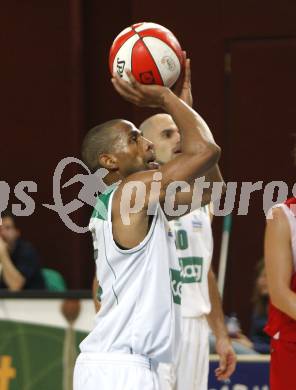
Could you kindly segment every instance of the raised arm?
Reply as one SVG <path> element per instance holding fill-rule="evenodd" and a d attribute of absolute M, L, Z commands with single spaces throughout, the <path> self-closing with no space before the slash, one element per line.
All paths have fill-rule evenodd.
<path fill-rule="evenodd" d="M 212 196 L 212 185 L 214 182 L 218 182 L 222 183 L 221 186 L 222 193 L 224 193 L 226 188 L 224 181 L 219 168 L 218 164 L 215 164 L 205 175 L 205 182 L 210 183 L 209 187 L 205 187 L 203 191 L 200 199 L 194 199 L 191 209 L 187 211 L 191 211 L 198 207 L 203 206 L 218 199 Z M 182 79 L 180 76 L 179 80 L 174 88 L 174 90 L 179 98 L 191 107 L 193 107 L 193 102 L 191 82 L 191 75 L 190 60 L 186 59 L 185 67 Z M 188 204 L 191 200 L 194 195 L 194 184 L 191 184 L 189 192 L 178 192 L 176 195 L 176 204 Z"/>
<path fill-rule="evenodd" d="M 181 132 L 181 145 L 182 153 L 173 160 L 162 166 L 159 170 L 162 176 L 160 194 L 157 200 L 161 202 L 165 200 L 166 190 L 169 184 L 175 181 L 184 181 L 190 184 L 198 177 L 202 176 L 207 172 L 218 162 L 220 155 L 220 149 L 216 144 L 208 127 L 201 116 L 180 99 L 169 89 L 161 86 L 150 86 L 139 84 L 129 72 L 130 84 L 119 78 L 113 78 L 113 83 L 116 90 L 127 100 L 139 106 L 158 107 L 170 114 Z M 144 182 L 147 188 L 144 208 L 152 201 L 150 191 L 150 187 L 155 171 L 144 171 L 131 175 L 122 182 L 122 187 L 127 182 L 132 180 Z"/>

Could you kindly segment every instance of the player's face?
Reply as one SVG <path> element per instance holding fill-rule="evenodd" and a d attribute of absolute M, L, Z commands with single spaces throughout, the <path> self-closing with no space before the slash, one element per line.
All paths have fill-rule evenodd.
<path fill-rule="evenodd" d="M 123 120 L 120 125 L 120 134 L 116 142 L 115 152 L 114 154 L 117 159 L 120 173 L 125 177 L 133 173 L 145 170 L 154 169 L 159 168 L 155 162 L 155 158 L 154 147 L 152 143 L 142 136 L 141 132 L 131 123 Z"/>
<path fill-rule="evenodd" d="M 180 134 L 178 129 L 176 125 L 173 121 L 170 116 L 164 116 L 154 120 L 153 127 L 149 133 L 149 139 L 153 142 L 155 149 L 156 159 L 159 163 L 163 164 L 168 162 L 175 158 L 181 151 L 180 146 Z"/>
<path fill-rule="evenodd" d="M 13 245 L 16 240 L 19 236 L 19 231 L 15 226 L 13 219 L 9 217 L 4 217 L 2 220 L 2 224 L 0 227 L 0 235 L 5 242 L 9 245 Z"/>

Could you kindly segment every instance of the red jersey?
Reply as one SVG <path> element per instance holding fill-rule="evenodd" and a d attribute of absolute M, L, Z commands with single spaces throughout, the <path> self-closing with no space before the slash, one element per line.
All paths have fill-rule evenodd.
<path fill-rule="evenodd" d="M 278 335 L 279 339 L 284 341 L 291 342 L 296 342 L 296 321 L 278 309 L 270 302 L 269 309 L 268 322 L 264 329 L 267 334 L 272 337 Z M 296 197 L 288 199 L 285 203 L 290 209 L 293 213 L 296 219 L 296 210 L 295 212 L 296 204 Z M 296 293 L 296 272 L 292 275 L 291 286 L 291 290 Z"/>

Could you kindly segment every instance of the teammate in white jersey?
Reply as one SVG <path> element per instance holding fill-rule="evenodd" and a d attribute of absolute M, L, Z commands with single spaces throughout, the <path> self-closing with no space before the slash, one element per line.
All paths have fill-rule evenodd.
<path fill-rule="evenodd" d="M 182 389 L 191 390 L 207 390 L 209 361 L 208 323 L 216 337 L 216 350 L 220 357 L 220 363 L 216 373 L 218 379 L 225 380 L 233 373 L 236 363 L 236 359 L 224 322 L 224 316 L 215 276 L 211 267 L 213 247 L 211 223 L 208 207 L 194 211 L 169 223 L 175 235 L 178 256 L 182 271 L 181 272 L 182 289 L 180 295 L 182 318 L 182 340 L 180 350 L 174 365 L 160 365 L 159 370 L 162 390 Z M 145 137 L 154 142 L 157 162 L 164 164 L 175 159 L 182 151 L 179 130 L 170 115 L 164 114 L 158 114 L 147 119 L 140 127 Z M 206 174 L 206 181 L 221 181 L 221 176 L 217 166 Z M 182 97 L 191 103 L 190 84 L 186 95 Z"/>
<path fill-rule="evenodd" d="M 104 180 L 110 187 L 99 198 L 91 219 L 90 226 L 93 236 L 98 279 L 101 287 L 101 308 L 96 317 L 96 325 L 94 329 L 81 344 L 81 353 L 77 359 L 74 372 L 74 390 L 88 390 L 103 389 L 121 390 L 158 389 L 158 379 L 155 371 L 158 363 L 172 361 L 178 342 L 178 328 L 180 323 L 177 310 L 170 287 L 178 276 L 177 259 L 173 236 L 170 232 L 166 216 L 164 212 L 167 188 L 173 181 L 185 181 L 191 184 L 216 164 L 220 156 L 220 148 L 216 145 L 209 129 L 199 115 L 167 88 L 159 86 L 147 86 L 139 84 L 128 71 L 130 84 L 116 76 L 112 80 L 115 89 L 127 100 L 139 106 L 157 107 L 169 113 L 179 125 L 181 135 L 182 153 L 173 161 L 160 167 L 155 161 L 153 144 L 144 138 L 136 127 L 130 122 L 123 120 L 114 120 L 95 127 L 89 131 L 83 142 L 82 153 L 84 160 L 93 172 L 100 168 L 106 168 L 108 173 Z M 193 184 L 190 192 L 179 191 L 175 193 L 173 205 L 191 205 Z M 185 76 L 189 77 L 189 63 L 187 59 Z M 210 193 L 204 195 L 203 201 L 208 202 Z M 135 186 L 145 191 L 140 193 L 135 190 Z"/>

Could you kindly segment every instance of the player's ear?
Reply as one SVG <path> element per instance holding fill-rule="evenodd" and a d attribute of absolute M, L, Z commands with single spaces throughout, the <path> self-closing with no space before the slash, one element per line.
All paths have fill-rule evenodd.
<path fill-rule="evenodd" d="M 110 171 L 114 171 L 118 169 L 118 163 L 117 159 L 114 155 L 110 154 L 102 154 L 99 156 L 99 160 L 100 166 L 101 166 L 109 170 Z"/>

